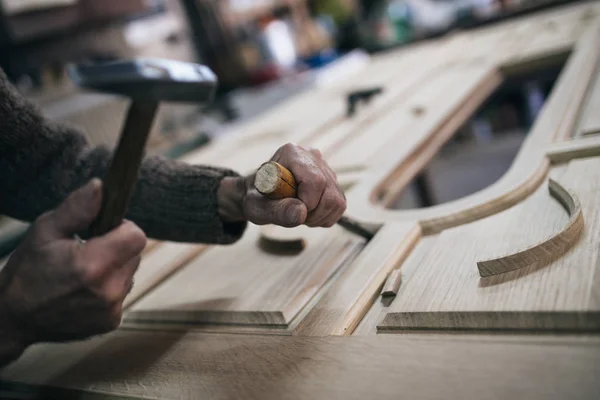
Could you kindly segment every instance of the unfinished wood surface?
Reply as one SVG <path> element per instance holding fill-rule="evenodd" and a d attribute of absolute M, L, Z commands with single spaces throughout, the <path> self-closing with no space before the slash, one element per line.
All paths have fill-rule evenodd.
<path fill-rule="evenodd" d="M 462 99 L 441 116 L 439 110 L 419 126 L 409 126 L 408 130 L 416 140 L 409 142 L 401 136 L 390 141 L 373 158 L 374 162 L 362 182 L 349 192 L 349 216 L 369 221 L 418 220 L 426 233 L 433 233 L 485 217 L 506 209 L 522 200 L 538 188 L 547 172 L 548 163 L 542 151 L 553 141 L 571 136 L 589 83 L 600 55 L 600 48 L 596 45 L 600 32 L 600 24 L 588 23 L 549 98 L 510 169 L 498 182 L 479 192 L 455 201 L 423 209 L 399 211 L 384 210 L 371 203 L 386 199 L 392 200 L 436 153 L 440 146 L 440 138 L 452 134 L 455 130 L 481 102 L 481 97 L 472 106 L 468 113 L 462 116 L 455 125 L 449 124 L 447 118 L 454 119 L 464 111 L 467 99 Z"/>
<path fill-rule="evenodd" d="M 361 247 L 364 240 L 337 228 L 316 230 L 307 239 L 308 251 L 287 257 L 266 252 L 257 245 L 260 234 L 260 228 L 251 225 L 241 241 L 233 246 L 214 247 L 195 259 L 155 290 L 135 304 L 126 317 L 127 321 L 150 322 L 167 322 L 197 324 L 231 324 L 277 326 L 286 327 L 318 292 L 339 267 Z"/>
<path fill-rule="evenodd" d="M 550 161 L 555 164 L 560 163 L 564 163 L 579 158 L 593 157 L 600 156 L 600 135 L 598 136 L 593 136 L 581 138 L 555 143 L 548 147 L 546 154 Z"/>
<path fill-rule="evenodd" d="M 489 84 L 484 98 L 498 86 L 501 80 L 488 65 L 470 65 L 466 63 L 456 63 L 434 71 L 418 80 L 420 88 L 412 92 L 410 97 L 400 106 L 394 105 L 376 119 L 370 120 L 368 125 L 360 127 L 357 134 L 346 139 L 337 150 L 335 155 L 327 159 L 335 170 L 344 170 L 356 165 L 363 165 L 368 166 L 377 159 L 375 155 L 383 148 L 387 148 L 388 153 L 393 150 L 400 156 L 417 143 L 421 141 L 423 137 L 420 133 L 428 134 L 432 128 L 431 124 L 437 122 L 456 109 L 477 87 L 481 87 L 482 80 Z M 397 148 L 388 147 L 390 140 L 398 141 L 400 137 L 404 138 L 402 146 Z M 424 124 L 430 128 L 426 131 L 414 129 Z"/>
<path fill-rule="evenodd" d="M 293 334 L 299 336 L 325 336 L 329 335 L 346 336 L 350 335 L 371 306 L 380 292 L 381 288 L 391 271 L 399 265 L 408 255 L 420 236 L 420 231 L 417 226 L 404 224 L 393 223 L 384 226 L 368 244 L 365 248 L 299 325 Z"/>
<path fill-rule="evenodd" d="M 358 326 L 353 332 L 353 336 L 372 336 L 377 335 L 377 327 L 383 320 L 387 314 L 390 307 L 393 303 L 395 297 L 386 297 L 382 295 L 377 298 L 368 312 L 361 320 Z M 438 235 L 430 235 L 432 236 L 421 237 L 414 249 L 400 266 L 399 270 L 404 274 L 402 267 L 405 265 L 420 265 L 436 242 Z"/>
<path fill-rule="evenodd" d="M 569 182 L 569 188 L 579 198 L 586 221 L 581 239 L 564 255 L 501 275 L 481 279 L 476 269 L 476 261 L 506 253 L 561 229 L 569 220 L 561 205 L 549 198 L 545 187 L 541 187 L 536 193 L 521 204 L 499 214 L 474 223 L 447 230 L 441 233 L 426 257 L 417 265 L 413 263 L 403 265 L 404 283 L 389 312 L 379 327 L 380 331 L 413 329 L 538 330 L 600 330 L 600 280 L 598 276 L 600 249 L 600 206 L 597 200 L 600 178 L 600 158 L 586 158 L 572 161 L 563 175 L 556 178 L 562 182 Z"/>
<path fill-rule="evenodd" d="M 102 338 L 71 345 L 50 345 L 33 348 L 20 362 L 1 372 L 3 387 L 8 388 L 11 381 L 24 384 L 30 395 L 36 391 L 43 397 L 53 393 L 59 398 L 67 398 L 49 389 L 59 387 L 80 391 L 78 398 L 87 398 L 87 393 L 166 399 L 339 399 L 396 399 L 409 390 L 411 399 L 439 399 L 456 398 L 503 399 L 510 397 L 528 399 L 591 399 L 600 397 L 600 342 L 598 338 L 520 338 L 514 339 L 465 337 L 429 338 L 422 336 L 400 336 L 336 338 L 263 337 L 258 336 L 156 332 L 121 332 Z"/>
<path fill-rule="evenodd" d="M 402 274 L 400 269 L 394 269 L 390 274 L 386 281 L 381 293 L 382 297 L 392 296 L 396 296 L 402 282 Z"/>
<path fill-rule="evenodd" d="M 182 268 L 200 254 L 207 249 L 207 246 L 201 245 L 174 243 L 165 243 L 161 244 L 156 244 L 145 254 L 139 267 L 134 277 L 134 285 L 131 291 L 126 298 L 124 304 L 124 308 L 128 308 L 134 303 Z"/>
<path fill-rule="evenodd" d="M 538 265 L 548 258 L 551 259 L 557 258 L 567 251 L 577 242 L 583 229 L 584 221 L 580 203 L 577 196 L 567 190 L 556 181 L 549 179 L 548 186 L 550 195 L 562 204 L 570 217 L 566 225 L 559 232 L 551 234 L 552 236 L 538 244 L 532 246 L 526 249 L 503 257 L 477 262 L 477 266 L 481 277 L 485 277 L 504 273 L 533 265 Z"/>
<path fill-rule="evenodd" d="M 579 127 L 580 134 L 584 136 L 600 134 L 600 69 L 597 69 L 595 81 L 590 88 L 590 92 L 585 111 L 582 118 L 582 121 Z"/>

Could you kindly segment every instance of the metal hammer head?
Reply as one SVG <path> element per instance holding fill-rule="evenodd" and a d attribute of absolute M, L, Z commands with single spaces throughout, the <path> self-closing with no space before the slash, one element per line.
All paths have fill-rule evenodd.
<path fill-rule="evenodd" d="M 177 102 L 200 103 L 212 103 L 218 82 L 214 73 L 207 66 L 196 64 L 170 60 L 154 59 L 134 59 L 95 64 L 70 66 L 68 72 L 71 78 L 77 86 L 107 93 L 126 96 L 135 101 Z"/>
<path fill-rule="evenodd" d="M 119 141 L 108 170 L 104 177 L 104 192 L 102 208 L 98 217 L 89 229 L 91 236 L 103 235 L 120 224 L 126 213 L 142 162 L 145 147 L 158 106 L 161 101 L 207 104 L 212 102 L 217 84 L 217 78 L 210 69 L 201 65 L 168 60 L 138 59 L 97 64 L 73 66 L 69 68 L 70 78 L 80 87 L 127 96 L 132 100 Z"/>

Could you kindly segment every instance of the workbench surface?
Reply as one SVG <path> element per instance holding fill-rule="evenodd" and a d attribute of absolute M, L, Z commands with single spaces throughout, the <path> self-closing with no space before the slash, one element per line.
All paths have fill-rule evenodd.
<path fill-rule="evenodd" d="M 250 174 L 287 141 L 318 148 L 336 171 L 348 198 L 347 215 L 380 230 L 370 243 L 340 228 L 320 229 L 251 226 L 239 243 L 224 247 L 177 243 L 149 243 L 129 297 L 123 325 L 117 332 L 80 343 L 33 346 L 21 359 L 1 372 L 3 398 L 110 398 L 227 399 L 374 398 L 583 399 L 600 398 L 600 183 L 600 2 L 583 2 L 451 35 L 374 56 L 364 68 L 350 71 L 290 99 L 262 115 L 237 127 L 235 132 L 183 158 L 186 162 L 222 166 Z M 425 168 L 454 134 L 508 78 L 563 63 L 560 75 L 508 171 L 495 183 L 466 197 L 430 207 L 402 210 L 391 207 L 409 183 Z M 384 91 L 348 117 L 346 93 L 381 86 Z M 296 254 L 281 255 L 262 244 L 279 244 L 303 241 L 304 249 Z M 389 277 L 403 277 L 395 297 L 380 296 Z"/>

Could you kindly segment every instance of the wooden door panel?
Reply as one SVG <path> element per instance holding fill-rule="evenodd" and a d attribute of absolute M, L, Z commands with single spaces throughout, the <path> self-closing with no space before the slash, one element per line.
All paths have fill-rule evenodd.
<path fill-rule="evenodd" d="M 427 234 L 434 233 L 500 212 L 524 199 L 539 187 L 547 173 L 549 164 L 543 151 L 552 143 L 565 139 L 573 134 L 590 81 L 595 75 L 600 57 L 600 48 L 596 45 L 600 35 L 600 23 L 589 24 L 575 45 L 574 50 L 541 114 L 529 134 L 511 168 L 498 182 L 479 192 L 448 203 L 415 210 L 386 210 L 381 207 L 392 201 L 437 152 L 444 141 L 439 138 L 452 136 L 455 131 L 481 103 L 490 91 L 485 92 L 484 98 L 476 98 L 474 104 L 469 102 L 481 87 L 473 88 L 470 99 L 458 98 L 454 108 L 447 109 L 445 118 L 433 113 L 433 121 L 438 120 L 437 125 L 430 119 L 425 119 L 408 128 L 415 139 L 409 142 L 405 136 L 399 136 L 388 142 L 384 149 L 373 156 L 374 160 L 361 183 L 348 193 L 349 214 L 360 220 L 375 222 L 418 220 Z M 495 77 L 491 75 L 484 83 Z"/>
<path fill-rule="evenodd" d="M 74 390 L 58 398 L 106 395 L 151 398 L 316 398 L 474 398 L 599 398 L 600 264 L 600 137 L 595 130 L 600 68 L 600 1 L 562 7 L 481 28 L 465 30 L 421 44 L 373 56 L 365 65 L 344 73 L 337 82 L 323 82 L 251 121 L 240 124 L 229 135 L 182 159 L 187 162 L 229 166 L 243 173 L 251 172 L 286 141 L 320 147 L 348 189 L 348 215 L 372 227 L 381 228 L 370 243 L 339 228 L 285 230 L 250 226 L 242 240 L 228 247 L 154 242 L 145 253 L 130 296 L 124 324 L 118 332 L 78 343 L 34 346 L 17 362 L 0 373 L 0 380 L 25 385 L 13 387 L 23 397 L 56 393 L 49 386 Z M 508 172 L 496 183 L 473 195 L 433 207 L 404 211 L 388 209 L 390 204 L 507 76 L 568 59 L 542 111 Z M 345 96 L 348 91 L 382 85 L 385 91 L 351 117 L 346 116 Z M 395 297 L 381 297 L 382 287 L 400 271 L 403 280 Z M 277 253 L 277 245 L 292 240 L 303 244 L 302 252 Z M 550 177 L 569 191 L 556 195 L 566 203 L 566 209 L 548 191 Z M 477 263 L 495 258 L 511 271 L 495 268 L 481 272 Z M 262 247 L 261 235 L 276 247 Z M 577 211 L 577 199 L 581 205 L 582 229 Z"/>
<path fill-rule="evenodd" d="M 272 326 L 287 327 L 340 267 L 356 254 L 362 245 L 363 240 L 338 228 L 332 230 L 316 229 L 307 238 L 307 250 L 296 256 L 272 254 L 259 247 L 260 228 L 251 225 L 243 239 L 233 246 L 213 247 L 194 259 L 162 285 L 139 301 L 128 311 L 127 322 L 167 322 L 193 324 L 233 324 L 257 326 Z"/>
<path fill-rule="evenodd" d="M 600 71 L 598 71 L 595 81 L 590 87 L 590 92 L 587 106 L 579 127 L 579 133 L 582 135 L 595 135 L 600 134 Z"/>
<path fill-rule="evenodd" d="M 562 206 L 550 197 L 547 188 L 542 186 L 529 198 L 521 204 L 489 218 L 442 232 L 425 257 L 416 264 L 402 265 L 405 276 L 402 288 L 384 320 L 379 326 L 380 331 L 411 329 L 464 329 L 593 330 L 600 329 L 600 304 L 595 297 L 598 288 L 597 274 L 600 246 L 600 205 L 597 200 L 600 177 L 600 157 L 573 160 L 564 173 L 556 179 L 568 183 L 568 188 L 580 199 L 584 223 L 583 233 L 570 250 L 559 246 L 546 248 L 547 257 L 527 257 L 521 269 L 489 277 L 481 277 L 477 268 L 477 261 L 511 253 L 560 234 L 570 218 Z"/>

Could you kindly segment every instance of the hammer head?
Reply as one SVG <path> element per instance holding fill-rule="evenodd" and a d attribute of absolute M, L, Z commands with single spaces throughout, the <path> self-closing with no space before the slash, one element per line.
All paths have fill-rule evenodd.
<path fill-rule="evenodd" d="M 70 77 L 77 86 L 102 92 L 126 96 L 135 101 L 140 100 L 144 101 L 151 100 L 158 102 L 188 102 L 204 104 L 212 103 L 218 82 L 214 73 L 207 66 L 177 61 L 157 59 L 135 59 L 94 64 L 70 66 L 68 70 Z"/>

